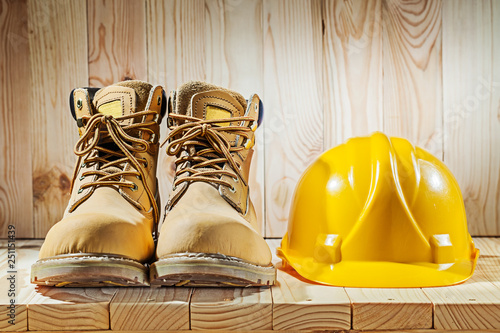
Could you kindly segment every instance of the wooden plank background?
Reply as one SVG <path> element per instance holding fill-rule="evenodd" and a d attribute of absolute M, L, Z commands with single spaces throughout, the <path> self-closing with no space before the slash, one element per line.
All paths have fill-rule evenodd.
<path fill-rule="evenodd" d="M 126 78 L 143 79 L 171 90 L 189 79 L 202 79 L 240 91 L 246 96 L 256 92 L 264 99 L 265 121 L 259 130 L 252 172 L 252 195 L 266 237 L 282 237 L 286 229 L 289 207 L 296 182 L 309 163 L 322 152 L 354 136 L 367 135 L 376 130 L 407 138 L 444 160 L 456 177 L 463 191 L 470 231 L 474 235 L 500 235 L 500 3 L 493 0 L 473 1 L 331 0 L 164 0 L 81 0 L 68 2 L 61 0 L 0 0 L 0 223 L 0 237 L 6 237 L 7 224 L 16 224 L 19 238 L 41 238 L 61 217 L 67 202 L 74 157 L 72 150 L 77 138 L 77 130 L 66 103 L 72 88 L 82 86 L 103 86 Z M 161 151 L 159 172 L 162 199 L 167 197 L 171 186 L 172 160 Z M 161 135 L 168 134 L 164 123 Z"/>

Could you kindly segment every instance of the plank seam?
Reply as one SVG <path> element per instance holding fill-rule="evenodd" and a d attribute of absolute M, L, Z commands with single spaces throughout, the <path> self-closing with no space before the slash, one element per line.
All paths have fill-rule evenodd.
<path fill-rule="evenodd" d="M 191 309 L 192 311 L 191 305 L 192 299 L 194 292 L 194 288 L 190 288 L 190 292 L 188 306 L 188 318 L 189 330 L 192 330 L 191 315 Z"/>
<path fill-rule="evenodd" d="M 350 329 L 353 330 L 353 325 L 354 319 L 353 315 L 354 311 L 354 303 L 351 298 L 345 287 L 343 289 L 349 300 L 350 306 Z"/>
<path fill-rule="evenodd" d="M 107 305 L 108 309 L 108 329 L 111 330 L 111 304 L 116 296 L 117 292 L 118 294 L 118 289 L 116 289 L 113 295 L 110 299 Z"/>

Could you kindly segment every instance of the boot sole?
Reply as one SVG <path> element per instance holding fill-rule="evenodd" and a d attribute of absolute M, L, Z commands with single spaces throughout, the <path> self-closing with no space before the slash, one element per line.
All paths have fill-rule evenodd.
<path fill-rule="evenodd" d="M 149 286 L 148 271 L 147 267 L 135 260 L 115 255 L 93 254 L 73 254 L 69 255 L 62 255 L 38 260 L 31 268 L 31 282 L 38 285 L 61 287 L 84 287 Z"/>
<path fill-rule="evenodd" d="M 207 287 L 236 287 L 259 286 L 269 286 L 275 284 L 276 274 L 275 267 L 271 265 L 266 267 L 256 265 L 246 262 L 241 259 L 220 254 L 196 253 L 182 253 L 164 257 L 152 264 L 150 270 L 151 286 L 166 286 Z"/>

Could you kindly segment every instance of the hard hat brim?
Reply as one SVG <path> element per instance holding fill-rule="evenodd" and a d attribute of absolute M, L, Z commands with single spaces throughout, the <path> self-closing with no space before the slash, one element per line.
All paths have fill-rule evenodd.
<path fill-rule="evenodd" d="M 370 288 L 409 288 L 436 287 L 456 285 L 464 282 L 472 276 L 479 256 L 479 250 L 475 249 L 472 260 L 465 260 L 447 264 L 421 263 L 407 263 L 364 261 L 344 261 L 334 264 L 320 263 L 311 258 L 298 255 L 292 255 L 278 248 L 278 255 L 300 275 L 305 278 L 314 282 L 329 285 L 343 287 Z"/>

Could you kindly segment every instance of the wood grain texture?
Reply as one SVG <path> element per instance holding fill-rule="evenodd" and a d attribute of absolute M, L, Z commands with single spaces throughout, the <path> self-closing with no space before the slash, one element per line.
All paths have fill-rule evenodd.
<path fill-rule="evenodd" d="M 477 247 L 480 251 L 480 255 L 482 259 L 490 257 L 500 257 L 500 238 L 488 237 L 477 237 L 473 239 L 476 249 Z"/>
<path fill-rule="evenodd" d="M 352 136 L 365 136 L 374 131 L 383 131 L 383 67 L 382 0 L 369 1 L 357 0 L 348 1 L 324 1 L 323 10 L 324 31 L 323 38 L 323 90 L 324 108 L 324 142 L 325 150 L 340 144 Z"/>
<path fill-rule="evenodd" d="M 264 99 L 266 103 L 266 119 L 264 123 L 265 173 L 266 237 L 282 237 L 286 229 L 290 203 L 295 186 L 300 176 L 305 169 L 323 149 L 322 60 L 322 46 L 321 1 L 272 1 L 264 1 Z"/>
<path fill-rule="evenodd" d="M 450 333 L 450 331 L 444 330 L 424 329 L 422 330 L 398 330 L 397 333 L 438 333 Z M 360 331 L 352 330 L 348 332 L 356 333 L 360 332 L 367 333 L 393 333 L 396 331 L 386 330 L 372 330 Z M 473 333 L 496 333 L 500 332 L 499 330 L 469 330 L 467 331 L 462 331 L 460 332 Z M 71 331 L 71 333 L 101 333 L 108 332 L 110 331 Z M 179 331 L 156 331 L 159 333 L 184 333 L 186 332 L 181 330 Z M 271 330 L 259 330 L 258 333 L 273 333 L 277 331 Z M 346 333 L 346 330 L 338 330 L 334 331 L 328 331 L 334 333 Z M 224 330 L 218 330 L 217 333 L 228 333 L 234 331 Z M 305 331 L 288 330 L 287 333 L 299 333 Z M 37 331 L 37 333 L 53 333 L 53 331 Z M 136 331 L 133 333 L 148 333 L 151 331 Z"/>
<path fill-rule="evenodd" d="M 444 161 L 455 175 L 463 193 L 470 232 L 474 235 L 500 235 L 500 61 L 500 5 L 498 1 L 486 1 L 474 2 L 445 0 L 443 7 L 443 83 L 444 117 Z"/>
<path fill-rule="evenodd" d="M 28 325 L 30 330 L 105 330 L 110 328 L 110 315 L 109 304 L 118 288 L 68 288 L 36 287 L 36 293 L 28 305 Z"/>
<path fill-rule="evenodd" d="M 262 20 L 262 0 L 232 1 L 206 0 L 206 44 L 205 48 L 206 56 L 206 81 L 240 92 L 247 100 L 256 92 L 262 99 L 263 95 L 263 43 Z M 264 131 L 260 128 L 256 133 L 254 152 L 251 165 L 249 182 L 251 199 L 255 207 L 257 217 L 261 224 L 262 231 L 265 230 L 263 201 L 264 197 Z M 264 100 L 264 109 L 266 109 L 266 101 Z"/>
<path fill-rule="evenodd" d="M 383 5 L 383 23 L 384 59 L 383 63 L 384 77 L 384 130 L 388 135 L 405 137 L 414 144 L 425 149 L 442 159 L 443 144 L 442 131 L 442 74 L 441 51 L 442 42 L 441 25 L 441 0 L 433 1 L 418 1 L 384 0 Z"/>
<path fill-rule="evenodd" d="M 30 61 L 31 73 L 30 85 L 32 92 L 29 99 L 29 107 L 31 114 L 31 139 L 33 174 L 34 237 L 44 237 L 50 227 L 60 219 L 69 199 L 69 192 L 74 164 L 76 159 L 73 151 L 73 147 L 78 137 L 77 127 L 71 115 L 68 105 L 68 97 L 73 88 L 88 85 L 87 42 L 87 23 L 84 19 L 87 9 L 85 0 L 69 1 L 48 0 L 44 1 L 28 0 Z"/>
<path fill-rule="evenodd" d="M 494 285 L 500 289 L 500 239 L 490 238 L 476 238 L 474 241 L 477 248 L 480 249 L 481 265 L 478 265 L 477 270 L 489 281 Z"/>
<path fill-rule="evenodd" d="M 174 90 L 179 85 L 189 80 L 202 80 L 206 79 L 205 60 L 205 2 L 198 0 L 147 0 L 148 68 L 148 80 L 156 84 L 164 84 L 170 90 Z"/>
<path fill-rule="evenodd" d="M 189 315 L 189 303 L 192 290 L 188 288 L 119 288 L 110 305 L 110 318 L 111 330 L 122 331 L 133 331 L 144 330 L 148 331 L 169 330 L 187 330 L 190 328 Z"/>
<path fill-rule="evenodd" d="M 7 237 L 8 225 L 15 224 L 17 237 L 34 237 L 33 229 L 32 186 L 31 152 L 30 109 L 26 97 L 30 95 L 30 70 L 28 32 L 28 10 L 27 1 L 11 1 L 1 0 L 0 5 L 0 99 L 0 145 L 2 149 L 2 154 L 0 160 L 0 237 Z"/>
<path fill-rule="evenodd" d="M 316 285 L 299 278 L 297 274 L 287 271 L 278 270 L 278 284 L 272 288 L 273 298 L 273 328 L 276 330 L 347 330 L 351 328 L 351 303 L 344 289 L 340 288 L 320 285 Z"/>
<path fill-rule="evenodd" d="M 266 241 L 271 249 L 273 256 L 273 264 L 278 268 L 277 275 L 277 284 L 272 287 L 273 307 L 273 330 L 347 330 L 351 328 L 351 304 L 344 289 L 335 287 L 312 284 L 299 277 L 295 272 L 281 270 L 281 260 L 276 255 L 276 248 L 280 246 L 281 239 L 267 239 Z"/>
<path fill-rule="evenodd" d="M 423 289 L 434 305 L 434 326 L 436 329 L 459 330 L 500 329 L 500 251 L 500 238 L 494 239 L 489 239 L 475 238 L 474 241 L 481 252 L 474 275 L 467 281 L 460 285 L 450 287 L 436 288 L 425 288 Z"/>
<path fill-rule="evenodd" d="M 205 65 L 205 2 L 197 0 L 148 0 L 146 4 L 147 34 L 147 68 L 148 82 L 163 85 L 167 91 L 174 90 L 183 83 L 189 80 L 204 80 L 206 76 Z M 162 199 L 162 217 L 164 212 L 164 207 L 172 188 L 175 171 L 174 158 L 166 155 L 165 147 L 159 151 L 157 175 L 159 181 L 160 195 Z M 160 141 L 166 138 L 168 133 L 167 125 L 163 123 L 161 127 Z"/>
<path fill-rule="evenodd" d="M 4 224 L 17 223 L 19 237 L 43 237 L 51 225 L 59 220 L 66 205 L 74 160 L 72 148 L 77 138 L 76 129 L 67 109 L 68 94 L 72 88 L 90 83 L 101 86 L 128 77 L 143 78 L 172 90 L 189 79 L 205 79 L 230 86 L 247 94 L 251 91 L 262 92 L 266 113 L 263 128 L 258 130 L 257 149 L 252 171 L 252 196 L 256 204 L 265 203 L 256 211 L 269 221 L 265 229 L 269 237 L 282 236 L 286 227 L 290 200 L 298 177 L 317 154 L 350 137 L 382 129 L 392 135 L 400 135 L 442 157 L 458 180 L 464 195 L 470 230 L 473 235 L 500 235 L 500 124 L 499 120 L 500 96 L 500 10 L 498 1 L 425 1 L 375 0 L 317 1 L 211 0 L 69 1 L 2 0 L 0 10 L 0 121 L 0 144 L 3 148 L 0 160 L 0 237 L 5 231 Z M 171 188 L 172 160 L 162 151 L 160 155 L 159 179 L 162 198 L 166 199 Z M 168 132 L 163 124 L 162 137 Z"/>
<path fill-rule="evenodd" d="M 192 296 L 190 305 L 191 313 L 191 329 L 196 330 L 204 329 L 217 330 L 268 330 L 272 329 L 272 298 L 270 288 L 196 288 Z"/>
<path fill-rule="evenodd" d="M 88 0 L 88 58 L 89 82 L 91 86 L 102 87 L 110 85 L 116 82 L 131 79 L 147 80 L 146 29 L 146 7 L 145 0 L 124 1 L 116 0 Z"/>
<path fill-rule="evenodd" d="M 18 263 L 18 319 L 24 320 L 25 316 L 22 306 L 28 304 L 29 330 L 67 330 L 75 331 L 104 329 L 107 316 L 112 321 L 120 317 L 137 326 L 139 317 L 144 325 L 148 323 L 147 316 L 151 318 L 149 327 L 133 330 L 146 332 L 162 320 L 174 323 L 178 317 L 185 318 L 185 313 L 179 316 L 169 310 L 187 302 L 191 289 L 177 288 L 39 288 L 29 283 L 30 265 L 37 260 L 41 240 L 17 240 Z M 318 308 L 315 302 L 342 289 L 308 284 L 280 271 L 278 287 L 282 296 L 274 289 L 242 288 L 196 288 L 196 305 L 191 310 L 197 325 L 213 329 L 222 327 L 226 330 L 257 327 L 263 327 L 263 321 L 267 322 L 277 310 L 270 308 L 272 294 L 275 305 L 281 305 L 280 301 L 293 298 L 297 300 L 297 305 L 305 307 L 307 302 L 311 302 L 311 309 L 306 310 L 308 318 L 298 318 L 297 312 L 290 312 L 289 322 L 324 316 L 325 302 Z M 500 258 L 500 238 L 474 238 L 475 243 L 482 251 L 476 272 L 471 280 L 461 285 L 450 287 L 423 289 L 427 296 L 436 305 L 435 330 L 411 330 L 411 332 L 442 332 L 446 329 L 466 329 L 475 332 L 498 330 L 500 307 L 500 289 L 493 285 L 500 280 L 499 263 L 494 263 L 495 267 L 491 267 L 491 260 Z M 402 304 L 396 304 L 405 299 L 409 307 L 426 302 L 418 293 L 421 289 L 366 289 L 348 288 L 347 292 L 355 307 L 361 303 L 374 307 L 369 311 L 365 311 L 373 321 L 370 325 L 380 327 L 380 322 L 387 319 L 397 323 L 387 329 L 398 330 L 407 316 L 400 317 Z M 6 241 L 1 241 L 0 249 L 0 288 L 5 291 Z M 280 240 L 267 240 L 273 251 L 280 244 Z M 411 321 L 416 321 L 423 315 L 417 308 Z M 329 297 L 328 303 L 336 303 L 346 295 L 339 297 Z M 2 293 L 0 297 L 0 305 L 4 306 L 6 298 Z M 324 288 L 325 295 L 318 294 L 316 287 Z M 273 254 L 273 263 L 278 265 L 280 260 Z M 354 325 L 360 315 L 353 312 Z M 282 285 L 283 278 L 287 279 L 288 289 Z M 4 327 L 4 321 L 0 320 L 0 328 Z M 275 328 L 281 322 L 274 320 Z M 264 330 L 272 329 L 266 324 Z M 389 314 L 393 314 L 395 318 L 390 318 Z M 250 326 L 244 326 L 247 321 Z M 33 319 L 35 326 L 31 326 Z"/>
<path fill-rule="evenodd" d="M 419 329 L 432 328 L 433 313 L 432 304 L 421 289 L 387 289 L 365 288 L 344 288 L 352 303 L 352 328 L 365 330 L 374 329 Z"/>
<path fill-rule="evenodd" d="M 28 328 L 28 316 L 27 305 L 34 295 L 35 286 L 30 283 L 30 270 L 31 266 L 38 258 L 38 254 L 41 241 L 30 241 L 28 242 L 20 240 L 16 241 L 15 262 L 15 268 L 13 271 L 8 265 L 7 259 L 8 243 L 5 239 L 0 242 L 0 289 L 2 292 L 0 295 L 0 331 L 26 331 Z M 15 300 L 14 318 L 13 318 L 7 316 L 13 312 L 6 306 L 10 306 L 12 297 L 13 295 Z M 11 281 L 15 281 L 14 283 L 15 287 L 12 289 Z M 12 318 L 15 324 L 8 323 Z M 14 277 L 14 280 L 10 281 L 6 279 Z"/>

